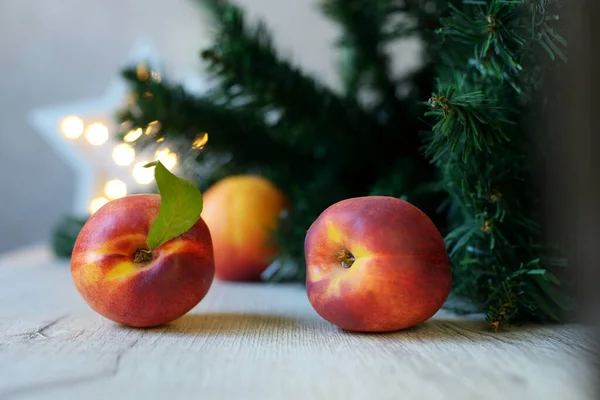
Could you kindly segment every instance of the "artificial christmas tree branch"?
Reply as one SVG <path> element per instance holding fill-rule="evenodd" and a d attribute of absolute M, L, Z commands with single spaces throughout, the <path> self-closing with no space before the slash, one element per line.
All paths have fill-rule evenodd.
<path fill-rule="evenodd" d="M 157 129 L 150 135 L 144 135 L 134 144 L 141 148 L 155 145 L 155 141 L 162 141 L 166 137 L 180 143 L 187 143 L 188 149 L 197 136 L 207 132 L 217 132 L 206 145 L 208 152 L 199 152 L 195 154 L 199 163 L 208 154 L 228 154 L 233 147 L 244 149 L 234 160 L 230 159 L 220 172 L 200 182 L 203 189 L 220 178 L 229 174 L 249 169 L 261 162 L 259 155 L 268 155 L 270 162 L 284 165 L 290 157 L 300 160 L 304 159 L 296 148 L 288 144 L 271 140 L 269 128 L 263 119 L 248 110 L 233 109 L 227 105 L 216 102 L 208 98 L 191 96 L 178 85 L 173 85 L 163 79 L 159 83 L 148 78 L 142 80 L 134 67 L 123 71 L 124 78 L 129 82 L 135 102 L 120 111 L 118 121 L 126 123 L 125 130 L 138 127 L 144 128 L 158 120 Z"/>
<path fill-rule="evenodd" d="M 436 121 L 426 147 L 426 152 L 441 169 L 446 188 L 460 206 L 461 216 L 457 218 L 455 227 L 446 237 L 455 270 L 455 293 L 467 296 L 486 311 L 488 320 L 497 329 L 508 323 L 527 321 L 558 321 L 571 304 L 559 279 L 542 259 L 551 249 L 544 245 L 539 224 L 539 188 L 533 184 L 532 155 L 536 147 L 525 121 L 542 105 L 532 103 L 532 98 L 544 78 L 538 66 L 542 64 L 534 47 L 541 43 L 545 49 L 553 49 L 553 59 L 565 59 L 557 45 L 565 42 L 562 38 L 548 45 L 546 31 L 558 36 L 548 22 L 557 19 L 549 11 L 551 1 L 511 2 L 493 0 L 479 5 L 450 6 L 450 15 L 441 21 L 441 41 L 448 50 L 440 59 L 447 61 L 439 66 L 440 85 L 429 101 L 430 111 L 426 114 Z"/>
<path fill-rule="evenodd" d="M 265 112 L 273 111 L 279 114 L 277 123 L 292 125 L 303 135 L 318 135 L 323 129 L 329 133 L 323 139 L 333 140 L 338 144 L 352 142 L 358 137 L 365 134 L 367 117 L 354 99 L 343 99 L 332 91 L 278 56 L 277 52 L 273 46 L 269 32 L 261 22 L 252 27 L 247 23 L 243 12 L 239 7 L 222 0 L 202 0 L 213 12 L 218 32 L 214 45 L 202 52 L 203 57 L 209 64 L 208 71 L 217 76 L 226 92 L 242 98 L 259 111 Z M 316 124 L 319 130 L 312 129 Z"/>
<path fill-rule="evenodd" d="M 392 1 L 386 0 L 369 1 L 365 0 L 330 0 L 322 3 L 322 8 L 326 14 L 344 27 L 342 36 L 339 42 L 341 48 L 346 50 L 348 55 L 345 59 L 344 71 L 347 78 L 344 86 L 347 96 L 355 97 L 362 87 L 374 91 L 378 101 L 390 109 L 398 111 L 399 106 L 396 82 L 390 71 L 390 60 L 385 48 L 391 36 L 386 30 L 390 28 L 392 18 L 397 16 L 398 12 Z M 394 29 L 394 39 L 398 39 L 400 35 L 397 29 Z M 406 30 L 401 37 L 408 36 L 410 31 Z"/>

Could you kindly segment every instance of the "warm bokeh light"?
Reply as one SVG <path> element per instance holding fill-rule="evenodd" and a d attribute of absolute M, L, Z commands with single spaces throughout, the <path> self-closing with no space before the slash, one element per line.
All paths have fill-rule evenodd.
<path fill-rule="evenodd" d="M 163 149 L 159 150 L 155 153 L 155 159 L 159 161 L 169 170 L 175 167 L 178 161 L 177 154 L 173 152 L 172 153 L 168 147 Z"/>
<path fill-rule="evenodd" d="M 137 183 L 144 184 L 148 184 L 154 180 L 154 168 L 147 168 L 143 167 L 149 162 L 147 161 L 142 161 L 135 164 L 132 174 Z"/>
<path fill-rule="evenodd" d="M 101 123 L 93 123 L 87 127 L 85 135 L 87 140 L 93 145 L 98 146 L 104 144 L 108 140 L 109 134 L 107 127 Z"/>
<path fill-rule="evenodd" d="M 114 179 L 109 181 L 105 185 L 105 189 L 104 187 L 106 197 L 110 199 L 115 199 L 120 198 L 126 196 L 127 192 L 127 188 L 125 183 L 118 179 Z"/>
<path fill-rule="evenodd" d="M 126 143 L 122 143 L 114 147 L 112 153 L 112 157 L 115 163 L 120 166 L 128 166 L 134 161 L 135 157 L 135 151 L 133 147 Z"/>
<path fill-rule="evenodd" d="M 197 150 L 201 150 L 206 144 L 208 141 L 208 134 L 209 133 L 205 132 L 197 135 L 193 143 L 192 144 L 192 148 Z"/>
<path fill-rule="evenodd" d="M 83 121 L 79 118 L 75 116 L 69 116 L 62 120 L 60 125 L 60 129 L 64 136 L 71 139 L 75 139 L 81 136 L 84 130 L 84 125 Z"/>
<path fill-rule="evenodd" d="M 97 211 L 103 206 L 109 202 L 109 200 L 104 197 L 94 198 L 90 203 L 89 207 L 89 211 L 92 215 L 93 214 Z"/>
<path fill-rule="evenodd" d="M 145 134 L 148 135 L 154 134 L 158 132 L 159 131 L 161 126 L 159 121 L 153 121 L 149 123 L 145 131 Z"/>
<path fill-rule="evenodd" d="M 139 138 L 141 137 L 142 133 L 143 133 L 141 128 L 137 128 L 137 129 L 129 131 L 124 137 L 123 140 L 126 142 L 133 142 Z"/>
<path fill-rule="evenodd" d="M 150 74 L 150 72 L 148 67 L 145 63 L 141 63 L 137 66 L 136 71 L 136 75 L 138 80 L 141 81 L 145 81 L 149 78 Z"/>
<path fill-rule="evenodd" d="M 159 73 L 155 71 L 152 71 L 151 74 L 152 78 L 158 83 L 162 82 L 161 81 L 161 77 Z"/>

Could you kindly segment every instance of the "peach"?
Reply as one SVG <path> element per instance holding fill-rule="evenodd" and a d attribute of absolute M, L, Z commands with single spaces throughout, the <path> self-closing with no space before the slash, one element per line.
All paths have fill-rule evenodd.
<path fill-rule="evenodd" d="M 305 237 L 306 279 L 307 294 L 311 305 L 320 316 L 331 323 L 345 330 L 364 332 L 387 332 L 401 330 L 421 323 L 432 317 L 442 306 L 450 293 L 452 280 L 449 260 L 443 239 L 433 223 L 421 210 L 407 202 L 396 198 L 381 196 L 368 196 L 343 200 L 327 208 L 311 225 Z"/>
<path fill-rule="evenodd" d="M 263 272 L 268 268 L 278 250 L 273 241 L 273 233 L 276 228 L 278 217 L 288 204 L 288 200 L 282 191 L 272 183 L 263 177 L 251 175 L 235 175 L 224 178 L 210 187 L 204 192 L 202 217 L 208 225 L 213 241 L 215 264 L 215 276 L 221 280 L 236 281 L 259 281 Z"/>
<path fill-rule="evenodd" d="M 186 232 L 168 241 L 148 254 L 146 241 L 149 230 L 159 211 L 161 197 L 155 194 L 142 194 L 129 196 L 109 202 L 91 216 L 80 232 L 75 243 L 71 260 L 71 272 L 76 288 L 91 308 L 103 316 L 115 322 L 134 327 L 149 327 L 168 323 L 182 316 L 198 304 L 208 292 L 214 278 L 214 264 L 211 237 L 207 226 L 201 218 Z"/>

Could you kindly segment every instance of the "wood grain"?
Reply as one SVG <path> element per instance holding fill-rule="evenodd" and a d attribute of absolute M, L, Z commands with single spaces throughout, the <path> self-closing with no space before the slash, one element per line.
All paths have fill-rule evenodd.
<path fill-rule="evenodd" d="M 442 310 L 434 318 L 420 326 L 392 334 L 356 334 L 341 331 L 320 318 L 311 308 L 302 285 L 237 284 L 216 282 L 203 302 L 189 314 L 169 325 L 152 329 L 132 329 L 117 325 L 95 314 L 79 297 L 72 284 L 67 263 L 53 260 L 47 249 L 41 247 L 0 258 L 0 399 L 241 399 L 245 400 L 286 399 L 360 399 L 395 400 L 403 398 L 418 399 L 593 399 L 594 377 L 590 355 L 597 356 L 595 342 L 584 328 L 576 325 L 513 328 L 509 333 L 491 333 L 479 317 L 459 317 Z"/>

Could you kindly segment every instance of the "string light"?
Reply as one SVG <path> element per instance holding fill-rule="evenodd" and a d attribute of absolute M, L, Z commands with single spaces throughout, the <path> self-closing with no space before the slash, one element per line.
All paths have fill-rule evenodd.
<path fill-rule="evenodd" d="M 80 137 L 84 130 L 84 125 L 83 121 L 79 118 L 75 116 L 70 116 L 63 119 L 60 126 L 60 129 L 64 135 L 68 138 L 73 139 Z"/>
<path fill-rule="evenodd" d="M 162 162 L 164 157 L 168 155 L 170 153 L 170 149 L 168 148 L 162 148 L 164 149 L 157 150 L 155 153 L 155 159 L 159 160 Z"/>
<path fill-rule="evenodd" d="M 208 140 L 208 134 L 209 133 L 205 132 L 197 135 L 193 143 L 192 144 L 192 148 L 197 150 L 201 150 L 207 144 Z"/>
<path fill-rule="evenodd" d="M 154 168 L 147 168 L 143 167 L 149 162 L 147 161 L 142 161 L 137 163 L 136 163 L 133 169 L 132 174 L 137 183 L 142 184 L 148 184 L 154 180 Z"/>
<path fill-rule="evenodd" d="M 90 202 L 89 209 L 90 214 L 94 214 L 96 212 L 103 206 L 109 202 L 109 200 L 104 197 L 99 197 L 94 199 Z"/>
<path fill-rule="evenodd" d="M 100 123 L 93 123 L 87 127 L 85 135 L 87 140 L 93 145 L 98 146 L 102 145 L 108 140 L 109 134 L 107 127 Z"/>
<path fill-rule="evenodd" d="M 129 131 L 124 137 L 123 140 L 126 142 L 133 142 L 140 138 L 142 134 L 142 130 L 141 128 L 137 128 L 137 129 Z"/>
<path fill-rule="evenodd" d="M 169 170 L 170 170 L 176 166 L 178 160 L 177 158 L 177 154 L 173 152 L 171 152 L 169 148 L 165 148 L 161 150 L 158 150 L 155 154 L 155 159 L 159 161 Z"/>
<path fill-rule="evenodd" d="M 117 179 L 109 180 L 105 185 L 105 189 L 104 187 L 106 197 L 110 199 L 115 199 L 120 198 L 126 196 L 127 192 L 127 188 L 125 183 Z"/>
<path fill-rule="evenodd" d="M 112 157 L 115 163 L 120 166 L 128 166 L 134 161 L 135 157 L 135 151 L 133 147 L 126 143 L 123 143 L 115 146 L 112 152 Z"/>
<path fill-rule="evenodd" d="M 157 120 L 149 123 L 146 128 L 133 128 L 130 121 L 125 122 L 121 124 L 121 132 L 127 132 L 123 137 L 124 143 L 116 144 L 112 150 L 112 158 L 116 165 L 125 167 L 134 164 L 131 170 L 134 181 L 143 185 L 148 184 L 154 181 L 154 169 L 144 167 L 150 161 L 136 161 L 136 152 L 131 144 L 145 135 L 154 136 L 157 143 L 164 141 L 164 137 L 157 138 L 161 128 L 161 123 Z M 64 117 L 60 122 L 59 130 L 66 138 L 76 139 L 82 136 L 93 146 L 100 146 L 106 143 L 110 137 L 109 127 L 100 122 L 96 122 L 86 125 L 82 119 L 74 115 Z M 94 214 L 108 202 L 126 196 L 128 192 L 127 184 L 119 179 L 112 179 L 104 183 L 103 193 L 99 193 L 90 202 L 88 208 L 90 214 Z M 146 63 L 139 63 L 135 69 L 137 81 L 144 82 L 150 79 L 154 82 L 160 83 L 162 79 L 160 73 L 151 70 Z M 178 156 L 167 147 L 155 153 L 156 158 L 169 170 L 173 169 L 178 163 Z M 132 107 L 137 105 L 138 95 L 131 92 L 127 98 L 128 105 Z M 150 91 L 146 91 L 141 94 L 145 98 L 152 98 L 154 94 Z"/>
<path fill-rule="evenodd" d="M 163 81 L 162 72 L 155 63 L 160 63 L 152 43 L 141 43 L 136 46 L 129 62 L 133 62 L 129 70 L 130 76 L 139 86 L 138 90 L 127 90 L 126 85 L 119 85 L 100 99 L 76 106 L 44 110 L 34 120 L 35 125 L 52 135 L 51 139 L 62 145 L 69 155 L 75 156 L 85 169 L 78 182 L 78 194 L 74 209 L 76 213 L 94 214 L 107 203 L 127 196 L 139 190 L 143 191 L 155 184 L 154 168 L 144 168 L 148 163 L 154 160 L 155 150 L 167 146 L 179 151 L 173 144 L 161 136 L 168 123 L 158 116 L 144 120 L 141 106 L 144 100 L 151 101 L 156 100 Z M 174 170 L 180 167 L 179 155 L 167 149 L 159 154 L 159 158 L 164 166 Z M 127 114 L 118 119 L 116 116 L 110 117 L 116 107 L 126 110 Z M 152 145 L 149 149 L 138 147 L 141 143 Z M 193 136 L 198 131 L 192 131 Z"/>
<path fill-rule="evenodd" d="M 145 63 L 142 63 L 137 66 L 136 71 L 136 75 L 138 80 L 141 81 L 145 81 L 149 78 L 150 74 L 149 69 Z"/>
<path fill-rule="evenodd" d="M 160 122 L 155 120 L 149 123 L 145 131 L 145 134 L 148 135 L 154 134 L 160 130 Z"/>

